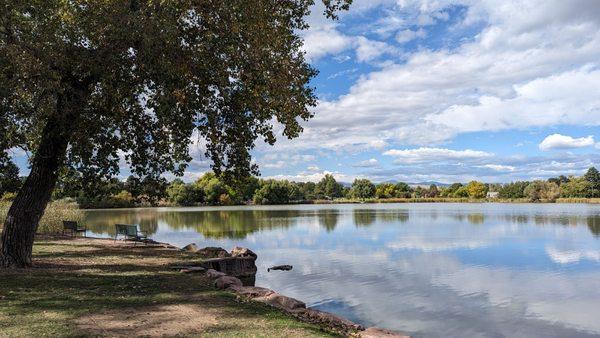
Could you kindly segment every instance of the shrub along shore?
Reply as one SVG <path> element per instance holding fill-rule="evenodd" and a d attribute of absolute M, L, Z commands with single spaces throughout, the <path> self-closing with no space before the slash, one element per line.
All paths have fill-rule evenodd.
<path fill-rule="evenodd" d="M 341 198 L 330 200 L 319 200 L 290 202 L 289 204 L 340 204 L 389 203 L 533 203 L 530 199 L 525 198 L 515 199 L 492 198 L 484 199 L 454 198 L 393 198 L 379 199 L 375 198 L 369 199 L 354 199 Z M 62 220 L 72 220 L 82 223 L 84 220 L 84 209 L 80 208 L 77 203 L 70 199 L 51 202 L 48 206 L 40 222 L 38 233 L 51 234 L 61 233 L 63 228 Z M 539 200 L 534 202 L 541 203 L 577 203 L 600 204 L 600 198 L 558 198 L 554 200 Z M 1 229 L 10 205 L 9 201 L 0 202 L 0 229 Z M 160 206 L 178 206 L 177 204 L 161 203 Z"/>
<path fill-rule="evenodd" d="M 124 182 L 116 181 L 104 182 L 103 188 L 93 197 L 81 190 L 66 189 L 64 183 L 54 194 L 55 200 L 48 205 L 38 228 L 39 233 L 56 233 L 62 231 L 62 220 L 83 221 L 83 212 L 79 209 L 98 208 L 121 208 L 163 206 L 237 205 L 246 204 L 328 204 L 361 203 L 527 203 L 535 202 L 548 203 L 583 203 L 600 204 L 600 175 L 595 168 L 590 168 L 586 174 L 580 177 L 567 177 L 561 176 L 544 181 L 522 182 L 513 182 L 505 184 L 486 184 L 475 181 L 465 184 L 457 183 L 442 187 L 432 185 L 428 187 L 412 187 L 405 183 L 383 183 L 376 185 L 365 179 L 355 180 L 351 187 L 345 187 L 336 181 L 333 176 L 327 175 L 318 183 L 301 183 L 272 180 L 260 180 L 254 177 L 245 180 L 237 185 L 228 185 L 211 173 L 206 174 L 196 182 L 186 183 L 180 180 L 176 180 L 165 186 L 162 194 L 160 189 L 141 188 L 130 182 L 137 180 L 130 178 Z M 6 192 L 0 200 L 0 226 L 4 223 L 14 192 Z M 114 195 L 109 192 L 124 189 Z"/>
<path fill-rule="evenodd" d="M 63 229 L 62 220 L 69 220 L 76 221 L 81 224 L 84 219 L 84 212 L 79 207 L 77 203 L 71 200 L 60 200 L 49 203 L 40 221 L 37 232 L 47 234 L 54 234 L 61 233 Z M 3 225 L 10 206 L 10 201 L 0 201 L 0 230 Z"/>
<path fill-rule="evenodd" d="M 600 203 L 600 173 L 593 166 L 582 176 L 558 176 L 546 180 L 520 181 L 501 184 L 472 181 L 466 184 L 458 183 L 447 185 L 412 185 L 402 182 L 393 183 L 387 182 L 376 184 L 366 179 L 356 179 L 350 186 L 340 183 L 331 175 L 327 174 L 318 182 L 293 182 L 285 180 L 260 179 L 256 177 L 234 180 L 226 180 L 210 172 L 205 174 L 194 182 L 186 183 L 179 179 L 168 182 L 163 178 L 153 179 L 147 178 L 141 179 L 131 176 L 124 181 L 116 179 L 85 179 L 74 172 L 70 176 L 64 174 L 53 194 L 54 204 L 50 206 L 50 210 L 57 209 L 61 206 L 71 206 L 76 203 L 81 209 L 96 208 L 116 208 L 162 206 L 237 205 L 248 204 L 260 205 L 281 204 L 376 203 L 396 203 L 445 202 L 454 203 L 507 202 L 518 203 L 541 202 L 576 203 Z M 11 190 L 0 191 L 0 214 L 18 190 L 19 185 L 13 177 L 13 182 L 0 184 L 0 187 L 10 187 Z"/>

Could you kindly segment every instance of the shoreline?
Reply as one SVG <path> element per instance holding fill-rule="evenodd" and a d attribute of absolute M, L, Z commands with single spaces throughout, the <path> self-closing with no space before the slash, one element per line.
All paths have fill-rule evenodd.
<path fill-rule="evenodd" d="M 489 199 L 449 198 L 391 198 L 389 199 L 376 199 L 354 200 L 347 200 L 343 199 L 330 201 L 326 200 L 317 200 L 305 203 L 297 203 L 301 204 L 382 204 L 393 203 L 402 204 L 408 203 L 409 204 L 429 203 L 433 204 L 438 203 L 454 203 L 477 204 L 492 204 L 496 203 L 505 204 L 600 204 L 600 198 L 559 198 L 555 200 L 546 200 L 532 201 L 528 199 L 503 199 L 497 198 Z"/>
<path fill-rule="evenodd" d="M 189 273 L 200 272 L 212 279 L 216 288 L 231 292 L 237 297 L 246 301 L 259 302 L 281 310 L 287 314 L 304 322 L 317 325 L 344 336 L 351 337 L 376 338 L 410 338 L 410 336 L 386 329 L 375 327 L 365 327 L 333 313 L 309 308 L 303 301 L 279 293 L 271 289 L 255 285 L 256 266 L 255 261 L 259 258 L 251 249 L 240 247 L 235 247 L 229 252 L 219 247 L 208 247 L 200 248 L 193 242 L 177 250 L 193 253 L 210 253 L 216 257 L 203 260 L 200 266 L 177 267 L 182 273 Z M 253 267 L 251 285 L 244 285 L 243 281 L 249 276 L 242 277 L 224 273 L 234 271 L 241 266 L 247 266 L 250 260 Z M 171 244 L 156 242 L 159 244 L 177 248 Z M 245 263 L 235 263 L 236 259 Z"/>
<path fill-rule="evenodd" d="M 169 266 L 196 264 L 200 261 L 197 255 L 184 252 L 175 247 L 160 244 L 144 246 L 129 242 L 66 236 L 37 236 L 33 251 L 33 267 L 28 269 L 9 269 L 0 274 L 0 325 L 3 337 L 132 337 L 136 336 L 157 337 L 169 336 L 236 337 L 254 336 L 258 332 L 271 337 L 337 337 L 334 332 L 325 330 L 320 326 L 300 321 L 277 309 L 255 302 L 241 302 L 231 293 L 213 288 L 211 280 L 202 274 L 183 274 Z"/>
<path fill-rule="evenodd" d="M 376 199 L 354 200 L 338 199 L 340 200 L 316 200 L 282 204 L 255 204 L 251 203 L 245 204 L 217 205 L 204 204 L 185 206 L 180 205 L 162 204 L 153 206 L 149 205 L 144 205 L 128 207 L 110 208 L 103 207 L 93 208 L 79 208 L 79 210 L 114 210 L 160 208 L 193 208 L 204 207 L 208 208 L 225 207 L 243 207 L 241 206 L 254 207 L 285 206 L 306 205 L 333 205 L 356 204 L 588 204 L 593 205 L 600 204 L 600 198 L 560 198 L 553 201 L 549 200 L 531 201 L 527 199 L 481 199 L 429 198 L 420 198 L 416 199 L 410 198 L 405 199 Z"/>
<path fill-rule="evenodd" d="M 61 276 L 71 270 L 69 262 L 63 260 L 78 257 L 88 257 L 90 250 L 97 252 L 93 257 L 103 257 L 112 252 L 115 262 L 110 266 L 117 271 L 134 271 L 128 260 L 144 260 L 149 259 L 162 260 L 165 255 L 176 258 L 174 262 L 155 265 L 155 272 L 145 277 L 153 279 L 149 284 L 157 284 L 175 293 L 181 293 L 181 289 L 169 284 L 161 284 L 161 275 L 173 273 L 178 280 L 191 281 L 199 278 L 200 284 L 190 284 L 228 294 L 235 299 L 236 308 L 243 313 L 250 307 L 263 306 L 274 309 L 293 321 L 318 328 L 325 333 L 347 337 L 378 338 L 410 338 L 406 335 L 386 329 L 366 327 L 329 312 L 308 308 L 304 302 L 263 287 L 255 286 L 255 276 L 251 280 L 251 285 L 243 285 L 245 278 L 218 271 L 213 268 L 231 273 L 231 269 L 222 264 L 223 260 L 231 262 L 239 267 L 241 260 L 247 269 L 249 261 L 254 268 L 253 273 L 257 272 L 255 262 L 258 257 L 250 249 L 237 247 L 229 251 L 221 248 L 199 247 L 192 243 L 182 248 L 165 242 L 150 241 L 144 245 L 133 245 L 131 241 L 122 240 L 116 241 L 110 238 L 92 237 L 74 237 L 62 235 L 37 234 L 35 240 L 34 251 L 42 250 L 42 256 L 34 258 L 35 269 L 16 270 L 12 273 L 23 273 L 33 279 L 39 273 L 38 278 L 44 279 L 49 273 L 43 270 L 56 266 L 60 266 L 56 276 Z M 101 336 L 124 336 L 118 333 L 121 328 L 113 327 L 109 320 L 101 331 L 96 330 L 103 325 L 95 322 L 91 326 L 85 323 L 79 329 L 88 334 L 96 332 Z M 103 320 L 107 317 L 120 317 L 119 310 L 108 311 L 94 308 L 87 312 L 86 317 L 94 318 L 95 321 Z M 96 258 L 84 260 L 74 271 L 83 271 L 104 266 L 105 262 L 96 262 Z M 49 261 L 45 247 L 49 245 L 61 257 L 58 262 Z M 111 287 L 108 292 L 101 293 L 105 302 L 112 302 L 117 295 Z M 133 329 L 140 325 L 133 317 L 128 325 Z M 152 311 L 144 308 L 141 315 L 151 315 Z M 156 329 L 160 331 L 163 324 L 169 327 L 173 324 L 162 322 Z M 28 330 L 28 326 L 20 327 L 20 321 L 15 321 L 20 330 Z M 116 278 L 111 285 L 124 276 L 117 274 L 110 278 Z M 184 298 L 196 296 L 192 293 L 183 293 Z M 81 322 L 76 320 L 69 325 L 80 326 Z M 123 303 L 128 308 L 135 308 L 135 304 Z M 144 270 L 148 270 L 147 263 L 140 263 Z M 271 317 L 267 316 L 262 319 L 269 322 Z M 79 280 L 83 276 L 78 273 L 75 277 Z M 290 328 L 300 325 L 290 323 Z M 9 286 L 5 291 L 13 292 Z M 82 252 L 74 256 L 74 252 Z M 2 318 L 0 310 L 0 325 Z"/>

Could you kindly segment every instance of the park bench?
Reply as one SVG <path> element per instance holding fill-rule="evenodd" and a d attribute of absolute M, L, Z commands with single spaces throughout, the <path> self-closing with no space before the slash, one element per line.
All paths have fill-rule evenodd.
<path fill-rule="evenodd" d="M 87 229 L 84 227 L 79 227 L 76 221 L 67 221 L 63 220 L 63 234 L 68 231 L 69 232 L 74 236 L 78 233 L 83 233 L 84 237 L 87 237 L 86 234 Z"/>
<path fill-rule="evenodd" d="M 138 225 L 119 224 L 115 224 L 116 231 L 115 236 L 115 242 L 119 236 L 123 236 L 127 240 L 132 240 L 136 245 L 138 241 L 146 243 L 148 239 L 146 235 L 142 232 L 138 230 Z"/>

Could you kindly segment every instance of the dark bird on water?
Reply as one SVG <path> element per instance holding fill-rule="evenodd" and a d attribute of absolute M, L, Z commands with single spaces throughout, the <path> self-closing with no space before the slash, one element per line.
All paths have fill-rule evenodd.
<path fill-rule="evenodd" d="M 278 265 L 267 269 L 268 273 L 269 272 L 272 270 L 277 270 L 288 271 L 292 270 L 293 266 L 289 265 Z"/>

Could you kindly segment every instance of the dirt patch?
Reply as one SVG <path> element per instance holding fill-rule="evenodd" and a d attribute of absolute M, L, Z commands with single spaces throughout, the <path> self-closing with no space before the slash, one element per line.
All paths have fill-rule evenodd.
<path fill-rule="evenodd" d="M 153 307 L 133 308 L 88 315 L 76 320 L 78 327 L 91 335 L 128 336 L 148 336 L 152 337 L 167 336 L 188 335 L 201 332 L 209 327 L 217 325 L 219 312 L 215 310 L 204 308 L 198 305 L 182 304 L 172 304 Z"/>
<path fill-rule="evenodd" d="M 111 337 L 140 336 L 263 337 L 312 337 L 331 336 L 318 326 L 299 321 L 288 315 L 264 305 L 236 301 L 235 296 L 229 293 L 216 290 L 212 285 L 212 280 L 200 274 L 184 274 L 170 267 L 179 265 L 192 266 L 200 263 L 198 255 L 184 252 L 173 247 L 158 245 L 135 245 L 131 243 L 106 239 L 64 238 L 38 238 L 34 247 L 34 267 L 30 269 L 14 269 L 0 274 L 0 337 L 79 336 L 107 336 Z"/>

